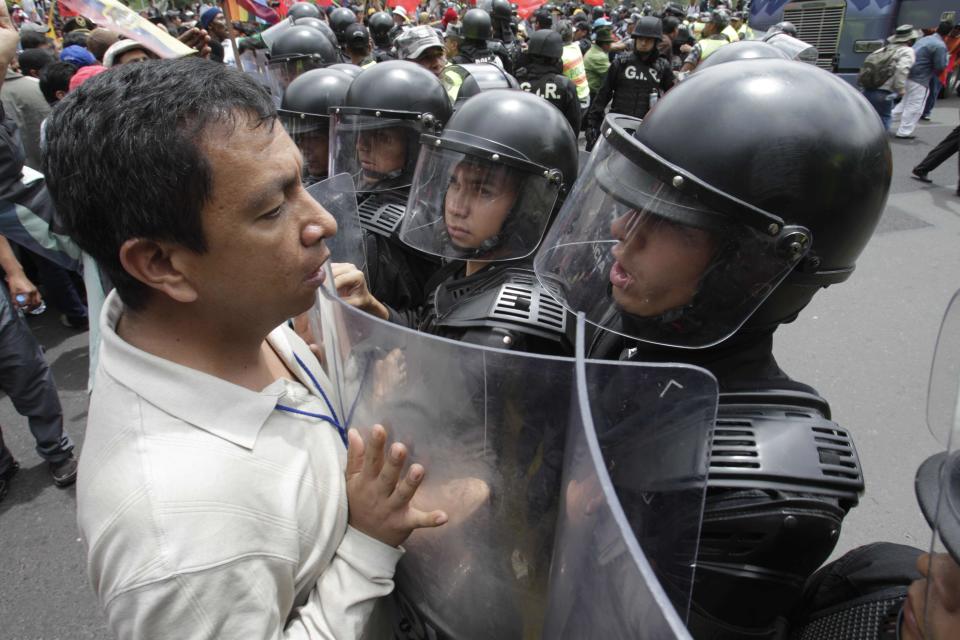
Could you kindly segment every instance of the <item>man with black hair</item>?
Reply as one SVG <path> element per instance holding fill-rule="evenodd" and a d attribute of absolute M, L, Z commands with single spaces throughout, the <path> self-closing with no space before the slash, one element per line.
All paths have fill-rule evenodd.
<path fill-rule="evenodd" d="M 66 96 L 69 90 L 69 84 L 70 80 L 77 71 L 76 67 L 70 63 L 62 62 L 55 62 L 44 67 L 39 76 L 39 83 L 40 89 L 46 100 L 51 106 Z"/>
<path fill-rule="evenodd" d="M 29 30 L 24 30 L 20 32 L 20 46 L 22 50 L 27 50 L 36 48 L 49 49 L 53 49 L 53 42 L 47 37 L 45 33 Z"/>
<path fill-rule="evenodd" d="M 400 545 L 413 529 L 445 523 L 446 513 L 419 511 L 410 504 L 425 470 L 415 463 L 403 474 L 408 449 L 396 442 L 386 450 L 386 431 L 376 425 L 366 442 L 354 429 L 347 432 L 329 398 L 339 395 L 310 349 L 284 322 L 312 307 L 330 254 L 323 241 L 336 233 L 336 221 L 302 188 L 302 155 L 283 129 L 270 96 L 250 75 L 195 57 L 122 65 L 87 82 L 63 99 L 48 123 L 44 171 L 67 230 L 115 284 L 101 318 L 100 362 L 92 393 L 77 496 L 78 522 L 88 554 L 88 571 L 113 633 L 120 638 L 190 636 L 296 638 L 361 636 L 376 599 L 390 593 Z"/>
<path fill-rule="evenodd" d="M 22 51 L 18 56 L 20 72 L 25 77 L 39 78 L 39 74 L 44 67 L 56 61 L 56 57 L 52 50 L 43 48 L 36 48 Z"/>

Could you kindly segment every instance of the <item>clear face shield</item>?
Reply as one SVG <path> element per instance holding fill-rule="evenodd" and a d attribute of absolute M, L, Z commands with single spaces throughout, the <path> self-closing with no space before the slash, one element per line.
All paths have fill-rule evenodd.
<path fill-rule="evenodd" d="M 635 118 L 609 117 L 603 124 L 604 137 L 595 149 L 581 179 L 566 200 L 535 258 L 535 269 L 541 282 L 560 283 L 562 304 L 573 312 L 585 312 L 587 322 L 630 338 L 675 347 L 700 348 L 717 344 L 735 332 L 806 254 L 811 241 L 810 232 L 800 227 L 786 227 L 776 218 L 715 191 L 652 154 L 613 120 L 639 124 Z"/>
<path fill-rule="evenodd" d="M 337 108 L 331 114 L 329 163 L 330 173 L 349 173 L 354 179 L 356 191 L 361 193 L 380 192 L 409 187 L 411 183 L 419 149 L 419 137 L 423 130 L 422 121 L 418 119 L 419 114 L 390 112 L 386 111 L 350 110 L 346 108 Z"/>
<path fill-rule="evenodd" d="M 901 618 L 901 638 L 921 637 L 927 640 L 943 640 L 956 637 L 957 632 L 954 620 L 958 599 L 956 586 L 960 583 L 960 476 L 960 367 L 960 292 L 954 294 L 941 326 L 933 362 L 928 392 L 927 421 L 932 435 L 946 450 L 927 459 L 918 470 L 916 478 L 916 492 L 921 509 L 932 530 L 927 569 L 921 572 L 925 579 L 911 585 Z"/>
<path fill-rule="evenodd" d="M 525 161 L 442 141 L 426 135 L 422 146 L 400 235 L 407 245 L 429 254 L 452 259 L 467 259 L 479 261 L 500 261 L 526 257 L 535 251 L 549 222 L 562 185 L 559 174 Z"/>
<path fill-rule="evenodd" d="M 271 60 L 267 67 L 268 86 L 275 101 L 279 104 L 286 89 L 292 81 L 307 71 L 327 66 L 320 56 L 312 55 L 289 56 L 279 60 Z"/>
<path fill-rule="evenodd" d="M 304 181 L 311 182 L 324 179 L 328 174 L 329 138 L 329 117 L 325 115 L 310 114 L 292 111 L 278 110 L 278 116 L 285 129 L 300 150 L 303 157 Z"/>

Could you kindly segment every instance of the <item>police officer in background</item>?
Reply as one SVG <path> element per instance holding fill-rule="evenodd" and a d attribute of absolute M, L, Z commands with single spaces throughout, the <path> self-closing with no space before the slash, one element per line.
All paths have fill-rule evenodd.
<path fill-rule="evenodd" d="M 516 77 L 522 90 L 534 93 L 557 107 L 564 115 L 575 132 L 579 132 L 581 120 L 580 104 L 576 87 L 570 79 L 563 75 L 563 65 L 562 58 L 564 46 L 560 34 L 552 30 L 538 30 L 530 36 L 526 53 L 521 56 L 521 68 L 517 70 Z"/>
<path fill-rule="evenodd" d="M 514 34 L 512 27 L 512 9 L 509 0 L 493 0 L 491 9 L 492 35 L 491 40 L 498 44 L 492 47 L 496 53 L 500 47 L 510 60 L 510 64 L 504 67 L 509 71 L 516 68 L 521 51 L 520 43 Z"/>
<path fill-rule="evenodd" d="M 587 150 L 591 150 L 598 136 L 606 105 L 612 101 L 611 112 L 643 118 L 659 97 L 673 86 L 675 81 L 670 61 L 660 56 L 657 46 L 663 34 L 660 19 L 650 16 L 640 17 L 632 35 L 634 42 L 634 52 L 619 54 L 613 61 L 603 84 L 586 115 Z"/>
<path fill-rule="evenodd" d="M 642 122 L 610 113 L 586 174 L 568 198 L 534 262 L 538 277 L 559 284 L 566 308 L 586 312 L 588 321 L 603 329 L 587 344 L 590 357 L 656 362 L 682 362 L 707 368 L 718 380 L 720 395 L 689 627 L 696 638 L 776 638 L 782 619 L 798 604 L 806 578 L 833 552 L 845 513 L 857 504 L 864 482 L 850 434 L 831 420 L 830 405 L 812 388 L 787 376 L 772 354 L 774 331 L 795 319 L 820 289 L 848 279 L 884 208 L 893 171 L 885 130 L 868 102 L 847 83 L 810 65 L 782 59 L 755 59 L 705 68 L 674 88 Z M 689 127 L 702 113 L 705 97 L 724 105 L 713 125 L 719 133 L 707 142 L 689 139 Z"/>
<path fill-rule="evenodd" d="M 330 173 L 334 175 L 344 172 L 352 175 L 358 195 L 360 221 L 365 233 L 366 264 L 370 291 L 379 299 L 397 309 L 407 309 L 423 303 L 425 282 L 439 267 L 439 261 L 433 257 L 413 250 L 398 240 L 397 233 L 405 213 L 407 198 L 416 165 L 421 134 L 439 132 L 451 115 L 451 105 L 443 84 L 433 73 L 413 62 L 400 60 L 375 64 L 365 69 L 352 81 L 341 106 L 332 109 Z"/>
<path fill-rule="evenodd" d="M 371 43 L 369 33 L 366 27 L 359 23 L 355 23 L 347 26 L 344 31 L 344 44 L 343 49 L 350 57 L 350 62 L 362 68 L 368 67 L 377 63 L 371 52 Z"/>
<path fill-rule="evenodd" d="M 500 55 L 490 47 L 490 39 L 492 35 L 492 26 L 490 15 L 482 9 L 471 9 L 463 16 L 459 52 L 451 61 L 454 64 L 466 64 L 487 62 L 496 64 L 510 73 L 512 69 L 508 56 L 503 50 Z"/>
<path fill-rule="evenodd" d="M 303 178 L 305 187 L 324 180 L 328 175 L 329 133 L 330 124 L 329 107 L 343 105 L 352 77 L 342 71 L 328 68 L 308 71 L 291 82 L 284 93 L 278 115 L 286 131 L 297 145 L 303 157 Z"/>
<path fill-rule="evenodd" d="M 396 59 L 390 37 L 390 33 L 393 28 L 394 24 L 392 16 L 387 12 L 383 11 L 379 11 L 370 16 L 367 26 L 374 44 L 373 53 L 374 59 L 378 62 L 383 62 L 387 60 Z"/>

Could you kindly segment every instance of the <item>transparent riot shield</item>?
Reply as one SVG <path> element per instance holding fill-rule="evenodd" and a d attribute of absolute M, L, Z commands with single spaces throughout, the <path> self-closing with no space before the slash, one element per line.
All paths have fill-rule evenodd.
<path fill-rule="evenodd" d="M 336 235 L 324 241 L 331 253 L 330 260 L 334 262 L 345 262 L 353 264 L 362 270 L 366 263 L 362 229 L 360 223 L 356 195 L 352 178 L 349 174 L 343 173 L 331 177 L 307 187 L 307 192 L 333 216 L 337 223 L 338 229 Z"/>
<path fill-rule="evenodd" d="M 685 625 L 689 608 L 707 477 L 710 438 L 717 407 L 717 384 L 712 375 L 702 369 L 681 365 L 660 365 L 577 360 L 576 392 L 569 417 L 560 503 L 550 580 L 544 638 L 689 638 Z M 578 328 L 578 352 L 582 355 L 583 317 Z"/>
<path fill-rule="evenodd" d="M 925 640 L 943 640 L 956 637 L 956 630 L 947 624 L 948 612 L 956 610 L 958 597 L 950 588 L 960 577 L 960 461 L 960 290 L 951 299 L 942 323 L 933 362 L 928 393 L 927 420 L 931 433 L 947 450 L 926 459 L 916 474 L 916 491 L 922 512 L 932 528 L 929 565 L 922 606 L 918 604 L 912 591 L 905 606 L 912 610 L 905 624 L 919 624 Z"/>
<path fill-rule="evenodd" d="M 427 475 L 413 503 L 423 509 L 444 509 L 450 518 L 441 528 L 417 531 L 403 544 L 407 551 L 397 570 L 395 594 L 380 606 L 365 636 L 372 638 L 535 638 L 578 637 L 581 621 L 610 613 L 620 618 L 596 623 L 593 631 L 622 629 L 625 635 L 589 635 L 593 637 L 636 637 L 628 632 L 656 624 L 681 632 L 688 601 L 705 481 L 707 446 L 717 394 L 711 378 L 699 370 L 683 367 L 592 363 L 577 395 L 574 359 L 552 358 L 479 347 L 412 331 L 369 316 L 342 303 L 329 291 L 330 273 L 314 313 L 314 335 L 322 336 L 326 369 L 336 389 L 337 413 L 345 425 L 367 433 L 374 423 L 384 424 L 392 438 L 409 446 L 411 462 L 423 463 Z M 596 459 L 564 453 L 565 444 L 583 450 L 584 425 L 576 421 L 575 436 L 565 433 L 572 416 L 590 415 Z M 591 509 L 575 509 L 577 481 Z M 594 395 L 591 409 L 582 413 L 579 403 Z"/>
<path fill-rule="evenodd" d="M 413 503 L 425 509 L 444 509 L 450 520 L 438 529 L 416 531 L 404 544 L 407 551 L 397 570 L 395 596 L 381 608 L 367 637 L 482 639 L 486 638 L 541 638 L 563 454 L 564 432 L 573 386 L 574 360 L 534 356 L 478 347 L 416 332 L 379 320 L 332 299 L 325 288 L 320 297 L 315 335 L 323 335 L 327 369 L 338 391 L 341 421 L 365 433 L 376 423 L 385 425 L 391 438 L 409 446 L 411 461 L 423 464 L 427 475 Z"/>

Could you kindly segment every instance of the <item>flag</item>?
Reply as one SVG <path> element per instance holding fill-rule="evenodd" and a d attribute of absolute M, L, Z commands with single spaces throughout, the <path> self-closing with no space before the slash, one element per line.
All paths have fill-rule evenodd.
<path fill-rule="evenodd" d="M 223 4 L 223 9 L 228 20 L 234 20 L 242 22 L 250 22 L 254 20 L 250 13 L 244 8 L 238 4 L 238 0 L 225 0 Z"/>
<path fill-rule="evenodd" d="M 261 20 L 269 24 L 275 24 L 281 19 L 279 14 L 267 4 L 266 0 L 235 0 L 240 6 Z"/>
<path fill-rule="evenodd" d="M 518 7 L 517 11 L 518 15 L 521 19 L 527 19 L 536 9 L 545 4 L 545 0 L 518 0 Z"/>
<path fill-rule="evenodd" d="M 165 29 L 161 29 L 144 18 L 118 0 L 59 0 L 60 7 L 69 9 L 75 15 L 79 14 L 91 20 L 98 25 L 116 32 L 143 45 L 162 58 L 172 58 L 191 54 L 195 51 L 169 34 Z"/>
<path fill-rule="evenodd" d="M 403 6 L 413 24 L 417 23 L 419 0 L 388 0 L 387 5 L 392 8 L 399 6 Z"/>
<path fill-rule="evenodd" d="M 47 37 L 59 45 L 61 41 L 56 32 L 54 24 L 54 12 L 55 6 L 51 5 L 48 10 L 48 26 Z"/>
<path fill-rule="evenodd" d="M 79 15 L 79 13 L 69 7 L 61 0 L 57 4 L 58 12 L 61 18 L 67 18 Z M 52 12 L 52 6 L 51 8 L 51 14 Z"/>

